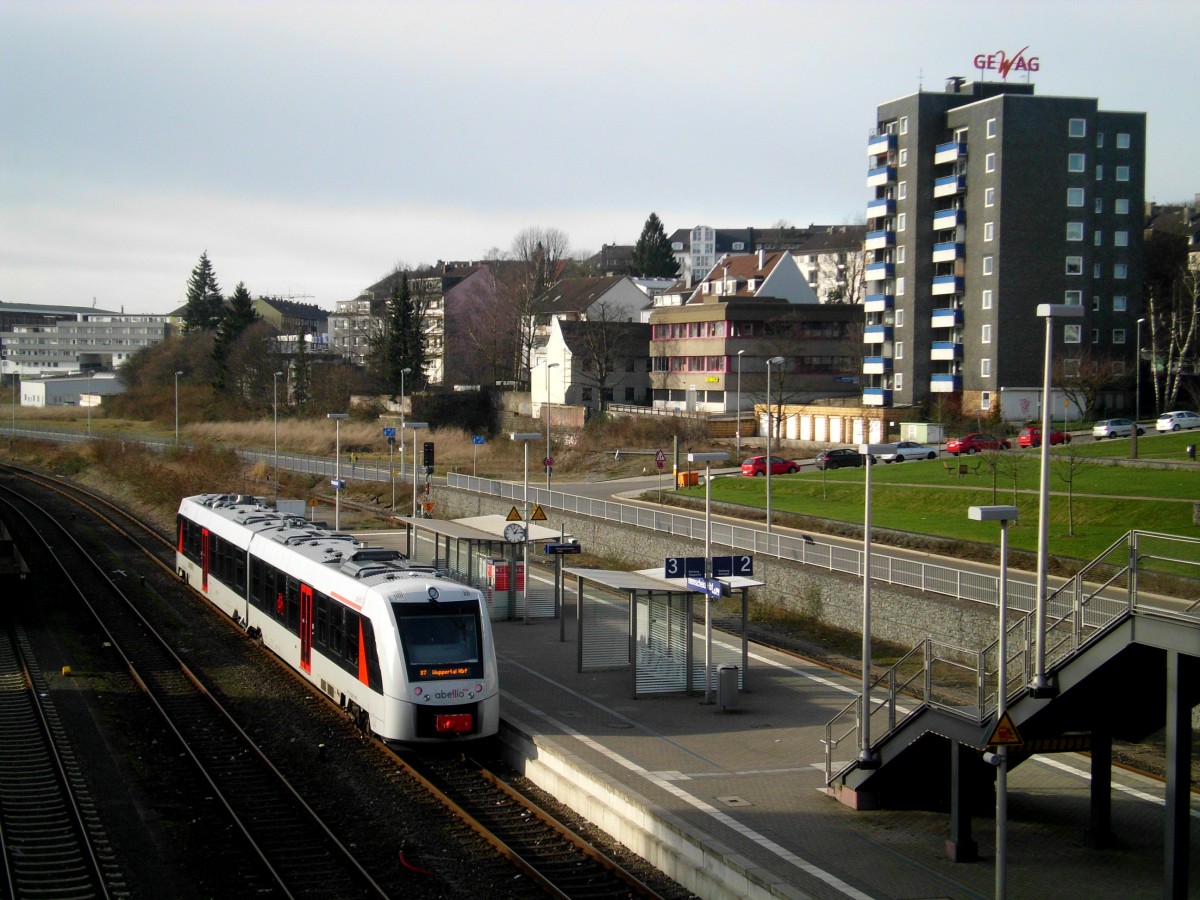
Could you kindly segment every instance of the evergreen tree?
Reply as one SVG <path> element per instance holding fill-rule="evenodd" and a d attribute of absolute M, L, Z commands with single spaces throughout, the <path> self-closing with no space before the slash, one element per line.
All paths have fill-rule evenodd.
<path fill-rule="evenodd" d="M 224 303 L 212 265 L 205 250 L 194 268 L 188 283 L 183 329 L 185 333 L 215 329 L 221 320 Z"/>
<path fill-rule="evenodd" d="M 678 277 L 680 269 L 678 261 L 674 257 L 664 227 L 656 214 L 652 212 L 647 219 L 634 251 L 633 272 L 635 276 L 659 278 L 664 277 Z"/>
<path fill-rule="evenodd" d="M 388 304 L 388 318 L 386 332 L 383 338 L 383 358 L 380 367 L 385 390 L 394 396 L 399 393 L 402 381 L 402 370 L 408 368 L 412 372 L 403 378 L 406 390 L 416 389 L 424 386 L 424 370 L 425 356 L 421 328 L 424 308 L 413 295 L 407 273 L 402 273 L 401 280 L 393 285 Z"/>
<path fill-rule="evenodd" d="M 234 344 L 245 329 L 260 318 L 254 308 L 252 297 L 243 282 L 239 282 L 231 298 L 229 307 L 224 310 L 218 326 L 216 339 L 213 346 L 213 358 L 217 366 L 217 375 L 213 386 L 222 391 L 226 388 L 227 367 L 229 354 Z"/>
<path fill-rule="evenodd" d="M 307 407 L 307 402 L 310 396 L 311 374 L 311 368 L 307 351 L 305 330 L 301 328 L 296 337 L 296 349 L 292 364 L 291 380 L 292 384 L 292 398 L 298 410 L 303 414 Z"/>

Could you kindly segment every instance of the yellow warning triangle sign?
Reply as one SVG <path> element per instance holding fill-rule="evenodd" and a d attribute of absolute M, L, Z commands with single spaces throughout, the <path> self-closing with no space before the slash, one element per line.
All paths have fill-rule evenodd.
<path fill-rule="evenodd" d="M 531 521 L 546 521 L 547 517 L 541 506 L 535 504 L 531 516 Z"/>
<path fill-rule="evenodd" d="M 1007 710 L 997 723 L 986 743 L 995 746 L 1020 746 L 1023 741 Z"/>
<path fill-rule="evenodd" d="M 510 511 L 506 518 L 506 521 L 512 522 L 524 520 L 523 518 L 514 505 Z"/>

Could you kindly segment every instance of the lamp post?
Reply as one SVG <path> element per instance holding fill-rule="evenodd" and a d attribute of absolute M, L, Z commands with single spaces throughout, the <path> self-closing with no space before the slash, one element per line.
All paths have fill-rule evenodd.
<path fill-rule="evenodd" d="M 765 473 L 765 479 L 766 531 L 769 536 L 771 532 L 771 439 L 773 428 L 771 405 L 771 369 L 773 365 L 781 365 L 784 361 L 782 355 L 766 359 L 766 401 L 767 423 Z"/>
<path fill-rule="evenodd" d="M 863 557 L 862 682 L 862 714 L 861 745 L 859 757 L 859 766 L 864 769 L 878 767 L 879 761 L 871 748 L 870 729 L 871 714 L 870 691 L 872 657 L 871 636 L 871 477 L 875 455 L 894 450 L 894 444 L 861 444 L 858 449 L 864 458 L 865 475 L 863 540 Z"/>
<path fill-rule="evenodd" d="M 340 478 L 340 421 L 348 418 L 348 413 L 329 413 L 326 417 L 335 421 L 335 477 L 333 484 L 335 491 L 335 531 L 340 530 L 340 494 L 344 484 Z"/>
<path fill-rule="evenodd" d="M 549 492 L 550 487 L 552 467 L 550 461 L 552 459 L 551 452 L 551 432 L 550 409 L 550 369 L 558 367 L 560 363 L 551 363 L 547 362 L 546 367 L 546 460 L 545 464 L 546 476 L 546 487 Z"/>
<path fill-rule="evenodd" d="M 705 542 L 704 575 L 707 588 L 711 583 L 711 530 L 712 526 L 711 511 L 711 463 L 728 460 L 727 452 L 688 453 L 689 464 L 703 462 L 705 466 Z M 713 595 L 706 590 L 705 639 L 705 704 L 712 703 L 712 683 L 713 679 L 712 660 Z"/>
<path fill-rule="evenodd" d="M 1135 375 L 1135 412 L 1134 425 L 1131 432 L 1131 458 L 1137 459 L 1138 455 L 1138 430 L 1140 418 L 1140 392 L 1141 370 L 1141 326 L 1146 321 L 1144 317 L 1136 320 Z"/>
<path fill-rule="evenodd" d="M 522 442 L 524 446 L 524 513 L 523 558 L 522 562 L 524 573 L 522 592 L 523 621 L 527 625 L 529 621 L 528 596 L 529 574 L 529 561 L 528 557 L 529 547 L 530 511 L 528 474 L 528 465 L 529 443 L 534 440 L 540 440 L 542 435 L 535 432 L 511 433 L 511 440 L 515 442 Z M 512 583 L 516 583 L 515 572 Z"/>
<path fill-rule="evenodd" d="M 282 376 L 283 372 L 275 372 L 273 375 L 273 404 L 274 426 L 274 470 L 273 481 L 276 504 L 278 500 L 278 409 L 277 395 L 278 378 Z"/>
<path fill-rule="evenodd" d="M 91 424 L 92 380 L 93 372 L 89 370 L 87 377 L 87 388 L 88 392 L 87 403 L 87 434 L 90 439 L 92 431 Z"/>
<path fill-rule="evenodd" d="M 1082 318 L 1083 312 L 1082 306 L 1071 304 L 1038 304 L 1036 314 L 1046 320 L 1042 404 L 1042 439 L 1040 449 L 1040 473 L 1038 539 L 1036 589 L 1036 649 L 1035 672 L 1031 692 L 1035 696 L 1048 696 L 1054 693 L 1047 681 L 1045 671 L 1045 644 L 1048 549 L 1048 507 L 1050 434 L 1052 347 L 1054 318 Z"/>
<path fill-rule="evenodd" d="M 968 511 L 969 519 L 977 521 L 999 521 L 1001 530 L 1000 549 L 1000 571 L 998 589 L 998 616 L 999 624 L 997 674 L 997 702 L 996 723 L 1000 722 L 1006 714 L 1007 694 L 1007 580 L 1008 556 L 1007 527 L 1009 522 L 1017 519 L 1019 510 L 1014 506 L 971 506 Z M 995 898 L 1002 900 L 1006 895 L 1007 787 L 1006 781 L 1007 759 L 1007 745 L 1000 745 L 997 749 L 995 868 Z"/>
<path fill-rule="evenodd" d="M 744 349 L 737 352 L 737 392 L 736 407 L 737 419 L 736 436 L 735 463 L 741 461 L 740 439 L 741 435 L 741 371 L 742 357 L 746 351 Z"/>
<path fill-rule="evenodd" d="M 405 420 L 404 406 L 405 388 L 405 377 L 412 372 L 411 367 L 405 367 L 401 371 L 400 412 L 401 421 L 400 446 L 400 463 L 399 470 L 402 481 L 405 469 L 403 432 Z M 395 476 L 393 472 L 392 477 L 393 490 L 392 511 L 395 512 Z M 415 498 L 416 486 L 414 481 L 413 492 Z"/>
<path fill-rule="evenodd" d="M 413 560 L 416 556 L 416 435 L 421 429 L 431 427 L 427 422 L 404 422 L 400 427 L 413 432 L 413 521 L 409 523 L 409 533 L 412 537 L 413 545 L 409 549 L 408 558 Z M 401 430 L 400 439 L 400 445 L 404 446 L 404 434 Z"/>
<path fill-rule="evenodd" d="M 175 444 L 179 445 L 179 377 L 184 374 L 182 371 L 174 371 L 175 389 Z"/>

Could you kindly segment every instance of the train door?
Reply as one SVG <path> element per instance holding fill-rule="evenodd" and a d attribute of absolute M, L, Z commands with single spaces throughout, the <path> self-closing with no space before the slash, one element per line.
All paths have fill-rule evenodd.
<path fill-rule="evenodd" d="M 313 592 L 311 587 L 305 584 L 300 585 L 300 611 L 299 622 L 300 644 L 300 663 L 303 671 L 311 673 L 311 653 L 313 630 Z"/>
<path fill-rule="evenodd" d="M 202 529 L 201 534 L 201 548 L 200 557 L 202 572 L 202 591 L 208 592 L 208 580 L 210 564 L 210 533 L 208 529 Z"/>

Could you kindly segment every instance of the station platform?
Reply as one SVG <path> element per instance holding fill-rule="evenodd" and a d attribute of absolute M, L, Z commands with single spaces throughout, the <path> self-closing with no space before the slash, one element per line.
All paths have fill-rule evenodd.
<path fill-rule="evenodd" d="M 917 810 L 853 811 L 824 792 L 824 725 L 861 690 L 861 681 L 752 643 L 746 685 L 734 705 L 719 706 L 715 684 L 708 704 L 703 692 L 632 698 L 628 671 L 578 672 L 573 611 L 568 604 L 566 628 L 555 619 L 493 622 L 502 688 L 502 738 L 513 766 L 700 897 L 873 898 L 994 896 L 994 806 L 972 811 L 972 836 L 978 846 L 979 861 L 953 863 L 946 854 L 949 814 Z M 1006 878 L 1009 897 L 1114 897 L 1161 896 L 1163 879 L 1163 784 L 1116 767 L 1113 773 L 1111 848 L 1091 849 L 1085 832 L 1089 819 L 1088 759 L 1074 753 L 1036 756 L 1009 773 Z M 1192 795 L 1190 896 L 1200 897 L 1200 802 Z M 713 642 L 739 648 L 741 639 L 718 632 Z M 852 760 L 856 747 L 835 750 L 835 760 Z"/>

